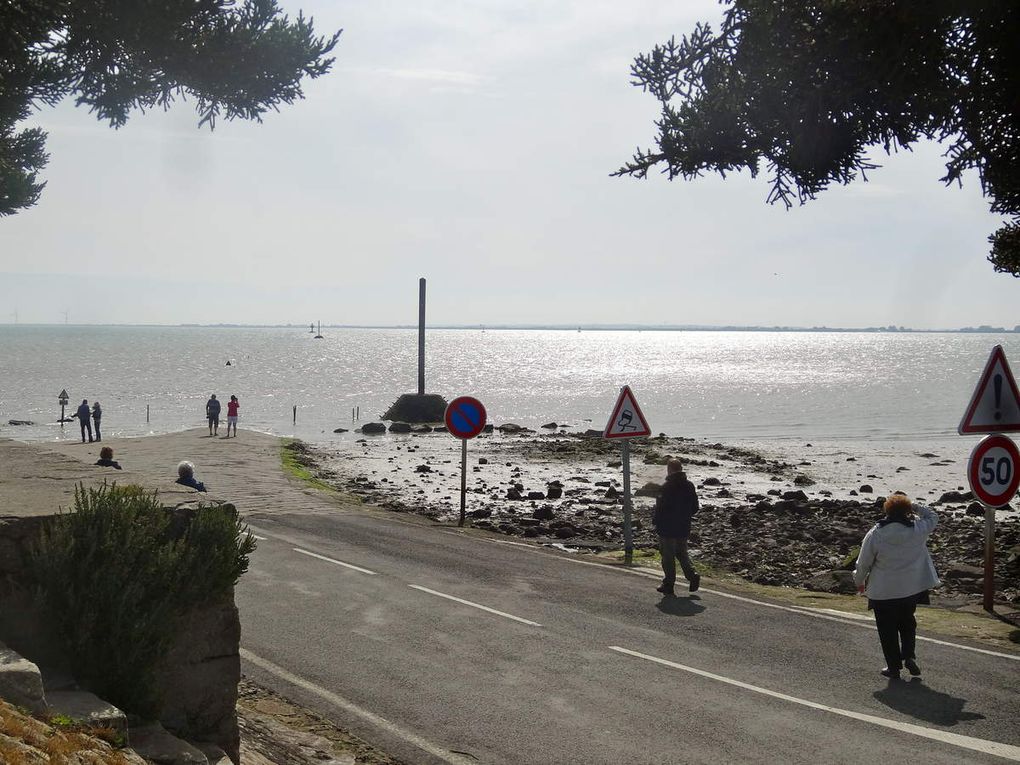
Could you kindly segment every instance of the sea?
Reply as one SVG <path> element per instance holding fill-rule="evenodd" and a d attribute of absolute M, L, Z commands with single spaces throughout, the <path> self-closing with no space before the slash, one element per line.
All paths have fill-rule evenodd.
<path fill-rule="evenodd" d="M 502 329 L 429 329 L 426 334 L 426 391 L 449 398 L 470 394 L 483 402 L 494 425 L 512 422 L 534 429 L 551 422 L 577 430 L 605 427 L 622 384 L 630 386 L 654 434 L 746 442 L 796 440 L 917 441 L 952 438 L 993 346 L 1002 345 L 1014 369 L 1020 372 L 1020 334 L 873 332 L 500 330 Z M 39 441 L 79 438 L 76 421 L 60 427 L 58 396 L 65 389 L 69 397 L 68 417 L 83 399 L 102 402 L 104 436 L 134 437 L 204 426 L 205 401 L 214 393 L 222 400 L 239 396 L 241 427 L 325 445 L 358 437 L 353 428 L 379 417 L 400 394 L 417 391 L 417 329 L 322 328 L 322 340 L 305 328 L 5 325 L 0 328 L 0 437 Z M 33 425 L 10 426 L 8 420 L 27 420 Z"/>

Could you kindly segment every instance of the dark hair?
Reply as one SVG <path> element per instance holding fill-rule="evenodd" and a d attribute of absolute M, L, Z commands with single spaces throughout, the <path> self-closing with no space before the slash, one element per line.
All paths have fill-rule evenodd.
<path fill-rule="evenodd" d="M 113 450 L 110 446 L 101 447 L 100 456 L 101 459 L 112 460 L 113 456 Z"/>

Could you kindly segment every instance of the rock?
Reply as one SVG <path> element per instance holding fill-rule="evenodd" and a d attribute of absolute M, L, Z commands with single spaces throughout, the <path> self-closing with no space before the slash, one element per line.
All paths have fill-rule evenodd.
<path fill-rule="evenodd" d="M 128 733 L 127 716 L 118 708 L 87 691 L 73 690 L 51 691 L 47 696 L 51 714 L 65 716 L 73 720 L 82 722 L 90 726 L 109 728 L 126 737 Z"/>
<path fill-rule="evenodd" d="M 655 482 L 647 482 L 635 491 L 635 496 L 640 497 L 657 497 L 661 493 L 662 485 Z"/>
<path fill-rule="evenodd" d="M 547 487 L 546 498 L 552 500 L 561 499 L 563 492 L 563 488 L 551 485 Z"/>
<path fill-rule="evenodd" d="M 426 464 L 422 464 L 415 467 L 415 472 L 420 473 L 429 473 L 433 472 L 431 466 Z"/>
<path fill-rule="evenodd" d="M 983 517 L 985 514 L 985 507 L 979 502 L 973 502 L 965 509 L 965 515 L 970 516 Z"/>
<path fill-rule="evenodd" d="M 491 517 L 493 511 L 489 508 L 482 508 L 471 511 L 471 512 L 467 514 L 471 517 L 478 519 Z"/>
<path fill-rule="evenodd" d="M 332 432 L 337 434 L 344 433 L 348 432 L 348 429 L 340 427 L 335 429 Z"/>
<path fill-rule="evenodd" d="M 401 434 L 410 433 L 412 429 L 410 424 L 405 422 L 393 422 L 389 427 L 389 432 L 394 433 L 399 433 Z"/>
<path fill-rule="evenodd" d="M 545 494 L 540 491 L 529 491 L 527 495 L 527 499 L 532 500 L 542 500 L 546 498 Z"/>
<path fill-rule="evenodd" d="M 8 421 L 8 425 L 15 426 L 31 426 L 35 424 L 33 421 L 12 419 Z"/>
<path fill-rule="evenodd" d="M 554 530 L 554 534 L 557 538 L 564 539 L 573 537 L 577 535 L 577 530 L 572 526 L 568 524 L 565 524 L 558 527 Z"/>
<path fill-rule="evenodd" d="M 41 675 L 37 665 L 0 643 L 0 697 L 12 704 L 24 707 L 36 714 L 44 714 L 47 710 L 47 702 L 45 697 Z"/>
<path fill-rule="evenodd" d="M 411 432 L 417 434 L 422 434 L 434 432 L 432 426 L 427 425 L 423 424 L 418 424 L 411 427 Z"/>
<path fill-rule="evenodd" d="M 852 572 L 843 570 L 817 572 L 804 582 L 804 587 L 809 590 L 819 592 L 839 593 L 850 594 L 856 593 L 857 589 L 853 577 Z"/>
<path fill-rule="evenodd" d="M 982 567 L 978 566 L 961 563 L 952 563 L 945 571 L 940 574 L 940 578 L 945 581 L 955 581 L 983 579 L 984 571 Z"/>
<path fill-rule="evenodd" d="M 533 513 L 533 518 L 540 520 L 552 520 L 554 517 L 554 512 L 552 508 L 546 504 L 535 509 Z"/>
<path fill-rule="evenodd" d="M 776 496 L 780 496 L 782 495 L 782 491 L 778 489 L 769 489 L 766 493 L 768 494 L 766 495 Z"/>
<path fill-rule="evenodd" d="M 864 484 L 859 487 L 858 491 L 863 494 L 865 493 L 870 494 L 874 491 L 872 486 L 868 484 Z"/>
<path fill-rule="evenodd" d="M 609 486 L 605 493 L 605 498 L 610 499 L 615 499 L 619 497 L 619 493 L 615 487 Z"/>
<path fill-rule="evenodd" d="M 614 469 L 622 467 L 622 461 L 614 460 L 607 463 L 607 467 Z"/>
<path fill-rule="evenodd" d="M 381 419 L 409 423 L 430 423 L 443 421 L 448 402 L 441 396 L 434 394 L 402 394 L 392 406 L 383 415 Z"/>
<path fill-rule="evenodd" d="M 507 490 L 506 498 L 509 500 L 522 500 L 523 496 L 520 490 L 515 487 L 512 487 Z"/>
<path fill-rule="evenodd" d="M 487 423 L 482 429 L 482 433 L 490 434 L 494 431 L 494 427 L 491 423 Z M 438 427 L 436 430 L 439 431 Z"/>
<path fill-rule="evenodd" d="M 360 432 L 366 435 L 373 435 L 384 434 L 386 431 L 386 425 L 380 422 L 378 423 L 367 423 L 360 428 Z"/>
<path fill-rule="evenodd" d="M 975 499 L 971 491 L 962 492 L 956 491 L 950 491 L 942 494 L 938 500 L 934 504 L 957 503 L 969 502 Z"/>
<path fill-rule="evenodd" d="M 148 725 L 130 728 L 130 747 L 141 756 L 157 765 L 208 765 L 208 759 L 202 751 L 169 733 L 157 722 Z"/>
<path fill-rule="evenodd" d="M 801 474 L 796 476 L 793 481 L 794 485 L 799 486 L 810 486 L 815 484 L 815 481 L 809 477 Z"/>
<path fill-rule="evenodd" d="M 557 423 L 555 422 L 552 422 L 541 425 L 542 428 L 549 429 L 557 429 L 558 427 Z"/>
<path fill-rule="evenodd" d="M 497 429 L 502 433 L 507 434 L 513 434 L 520 433 L 523 429 L 523 427 L 517 424 L 513 423 L 506 423 L 497 427 Z"/>
<path fill-rule="evenodd" d="M 489 463 L 488 459 L 483 457 L 478 459 L 478 461 L 477 461 L 479 465 L 484 465 Z"/>
<path fill-rule="evenodd" d="M 782 499 L 790 501 L 807 501 L 807 495 L 801 490 L 793 490 L 782 493 Z"/>
<path fill-rule="evenodd" d="M 714 477 L 710 477 L 703 480 L 702 486 L 720 486 L 721 482 L 719 478 Z"/>
<path fill-rule="evenodd" d="M 601 430 L 591 429 L 587 429 L 583 435 L 588 438 L 602 438 L 605 433 Z"/>

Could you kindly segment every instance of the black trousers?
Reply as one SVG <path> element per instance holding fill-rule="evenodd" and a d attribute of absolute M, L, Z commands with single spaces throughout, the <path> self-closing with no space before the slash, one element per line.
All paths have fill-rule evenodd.
<path fill-rule="evenodd" d="M 93 436 L 91 422 L 85 418 L 80 419 L 81 437 L 83 444 L 86 440 L 86 433 L 87 433 L 89 443 L 93 441 Z"/>
<path fill-rule="evenodd" d="M 887 667 L 893 670 L 900 670 L 904 659 L 915 659 L 916 627 L 915 613 L 917 597 L 883 601 L 871 601 L 879 637 Z"/>
<path fill-rule="evenodd" d="M 101 435 L 100 430 L 101 418 L 93 418 L 94 424 L 95 441 L 101 441 Z"/>

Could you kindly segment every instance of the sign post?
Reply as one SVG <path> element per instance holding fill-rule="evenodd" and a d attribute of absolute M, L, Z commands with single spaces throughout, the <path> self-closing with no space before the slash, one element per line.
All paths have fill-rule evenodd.
<path fill-rule="evenodd" d="M 631 564 L 633 559 L 632 513 L 630 478 L 630 459 L 629 438 L 647 436 L 652 433 L 629 386 L 625 385 L 621 389 L 618 398 L 604 432 L 604 439 L 622 439 L 623 500 L 624 522 L 623 528 L 624 540 L 625 563 Z"/>
<path fill-rule="evenodd" d="M 59 394 L 58 399 L 61 408 L 60 419 L 60 425 L 63 429 L 65 418 L 65 408 L 69 400 L 69 397 L 66 389 L 62 389 L 61 393 Z"/>
<path fill-rule="evenodd" d="M 993 348 L 958 430 L 958 434 L 990 434 L 973 449 L 968 464 L 968 479 L 973 493 L 985 507 L 985 542 L 983 608 L 989 612 L 994 612 L 994 545 L 995 509 L 1009 503 L 1020 486 L 1020 452 L 1013 441 L 1001 433 L 1020 431 L 1020 392 L 1000 344 Z"/>
<path fill-rule="evenodd" d="M 477 399 L 467 396 L 461 396 L 451 401 L 446 409 L 444 418 L 448 431 L 453 435 L 461 440 L 461 486 L 459 528 L 464 526 L 466 515 L 466 479 L 467 457 L 467 441 L 481 433 L 486 424 L 487 414 L 484 406 Z"/>

